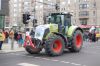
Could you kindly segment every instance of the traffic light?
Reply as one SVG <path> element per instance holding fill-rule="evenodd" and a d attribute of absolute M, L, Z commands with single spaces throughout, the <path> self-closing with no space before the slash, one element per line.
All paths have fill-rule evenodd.
<path fill-rule="evenodd" d="M 58 4 L 56 4 L 55 7 L 56 10 L 59 10 L 60 8 Z"/>
<path fill-rule="evenodd" d="M 28 14 L 23 14 L 23 24 L 28 24 L 27 20 L 31 19 L 30 18 L 30 15 Z"/>

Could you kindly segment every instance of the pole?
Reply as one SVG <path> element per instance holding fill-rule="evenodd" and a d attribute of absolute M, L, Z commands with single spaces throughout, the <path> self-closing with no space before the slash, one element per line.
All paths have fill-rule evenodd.
<path fill-rule="evenodd" d="M 14 50 L 14 38 L 11 38 L 11 50 Z"/>
<path fill-rule="evenodd" d="M 10 33 L 11 35 L 11 50 L 14 50 L 14 30 L 12 28 Z M 13 28 L 14 28 L 14 27 L 13 26 Z"/>

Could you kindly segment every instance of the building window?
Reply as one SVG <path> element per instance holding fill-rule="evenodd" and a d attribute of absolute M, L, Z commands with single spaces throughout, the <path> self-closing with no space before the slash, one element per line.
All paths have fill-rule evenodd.
<path fill-rule="evenodd" d="M 97 15 L 96 14 L 95 10 L 94 12 L 93 10 L 93 16 Z"/>
<path fill-rule="evenodd" d="M 87 25 L 87 19 L 80 19 L 81 26 L 82 25 Z"/>
<path fill-rule="evenodd" d="M 87 11 L 80 11 L 79 14 L 79 16 L 89 16 L 89 12 Z"/>
<path fill-rule="evenodd" d="M 96 8 L 96 2 L 94 2 L 93 7 L 94 8 Z"/>
<path fill-rule="evenodd" d="M 67 8 L 64 8 L 64 12 L 66 9 Z"/>
<path fill-rule="evenodd" d="M 9 22 L 6 22 L 6 23 L 5 27 L 9 27 Z"/>
<path fill-rule="evenodd" d="M 79 7 L 79 9 L 87 9 L 88 8 L 88 4 L 80 4 Z"/>

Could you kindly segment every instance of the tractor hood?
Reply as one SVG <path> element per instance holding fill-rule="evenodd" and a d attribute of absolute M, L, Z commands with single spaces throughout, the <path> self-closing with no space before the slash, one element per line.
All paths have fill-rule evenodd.
<path fill-rule="evenodd" d="M 41 40 L 42 40 L 46 30 L 50 28 L 50 25 L 48 24 L 44 24 L 46 25 L 40 25 L 36 27 L 35 34 L 34 38 Z"/>
<path fill-rule="evenodd" d="M 40 25 L 36 27 L 35 34 L 34 38 L 41 40 L 45 37 L 46 37 L 48 33 L 57 32 L 58 28 L 58 25 L 56 24 L 46 24 L 44 25 Z"/>

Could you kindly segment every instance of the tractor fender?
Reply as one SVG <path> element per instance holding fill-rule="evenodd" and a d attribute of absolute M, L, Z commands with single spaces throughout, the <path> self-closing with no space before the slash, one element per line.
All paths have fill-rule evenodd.
<path fill-rule="evenodd" d="M 65 36 L 61 34 L 56 32 L 51 32 L 53 33 L 49 33 L 45 39 L 49 39 L 50 36 L 57 35 L 61 37 L 62 37 L 62 38 L 67 45 L 67 37 L 65 37 Z"/>
<path fill-rule="evenodd" d="M 72 37 L 74 32 L 77 30 L 80 30 L 83 34 L 83 31 L 80 27 L 76 26 L 73 26 L 69 27 L 69 28 L 67 33 L 68 37 Z"/>

